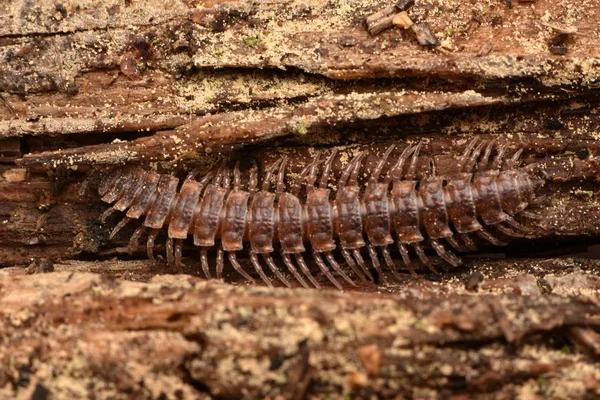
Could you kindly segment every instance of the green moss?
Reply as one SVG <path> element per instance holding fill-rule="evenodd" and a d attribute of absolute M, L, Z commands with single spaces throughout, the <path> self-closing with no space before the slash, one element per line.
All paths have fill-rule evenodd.
<path fill-rule="evenodd" d="M 428 327 L 428 323 L 426 320 L 420 319 L 416 321 L 414 325 L 416 329 L 426 330 Z"/>
<path fill-rule="evenodd" d="M 250 47 L 255 47 L 259 46 L 263 44 L 263 39 L 258 34 L 254 36 L 247 36 L 242 39 L 243 43 Z"/>
<path fill-rule="evenodd" d="M 200 158 L 200 154 L 198 152 L 194 151 L 192 151 L 185 153 L 183 156 L 183 158 L 188 159 L 198 159 Z"/>
<path fill-rule="evenodd" d="M 594 196 L 594 192 L 590 190 L 586 190 L 578 189 L 576 191 L 575 189 L 575 194 L 581 197 L 586 197 L 586 198 L 590 199 Z"/>
<path fill-rule="evenodd" d="M 299 135 L 303 136 L 307 134 L 308 132 L 307 127 L 303 124 L 299 124 L 296 129 L 296 133 Z"/>

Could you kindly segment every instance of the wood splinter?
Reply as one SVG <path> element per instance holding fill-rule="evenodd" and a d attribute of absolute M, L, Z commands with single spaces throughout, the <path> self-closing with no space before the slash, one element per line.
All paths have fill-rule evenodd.
<path fill-rule="evenodd" d="M 414 33 L 417 40 L 421 46 L 428 47 L 435 47 L 438 43 L 437 39 L 432 32 L 428 23 L 414 23 L 408 15 L 406 11 L 414 4 L 414 0 L 401 0 L 396 5 L 388 7 L 366 18 L 367 28 L 370 34 L 377 34 L 388 28 L 395 26 L 405 29 L 411 29 Z"/>
<path fill-rule="evenodd" d="M 426 22 L 418 23 L 411 26 L 412 31 L 414 32 L 417 40 L 421 46 L 428 47 L 435 47 L 438 43 L 437 39 L 430 29 L 430 25 Z"/>
<path fill-rule="evenodd" d="M 366 18 L 366 23 L 368 32 L 373 35 L 377 34 L 393 26 L 396 15 L 398 12 L 402 12 L 407 10 L 414 5 L 414 0 L 399 0 L 395 5 L 385 8 Z"/>

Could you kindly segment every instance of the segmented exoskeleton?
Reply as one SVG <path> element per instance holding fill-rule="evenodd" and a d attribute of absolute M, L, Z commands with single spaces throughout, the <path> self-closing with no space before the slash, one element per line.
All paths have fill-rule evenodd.
<path fill-rule="evenodd" d="M 269 167 L 259 185 L 256 172 L 251 173 L 247 187 L 243 189 L 238 163 L 231 173 L 224 162 L 217 172 L 210 172 L 197 181 L 198 171 L 192 171 L 179 186 L 179 178 L 132 167 L 118 169 L 99 184 L 99 192 L 103 201 L 115 204 L 102 215 L 102 222 L 114 210 L 127 213 L 110 234 L 111 239 L 128 221 L 145 218 L 129 240 L 129 251 L 135 250 L 143 233 L 148 229 L 147 254 L 153 260 L 154 239 L 163 227 L 168 227 L 166 249 L 168 265 L 182 269 L 182 241 L 192 234 L 194 245 L 200 247 L 200 263 L 207 278 L 211 277 L 207 254 L 209 249 L 216 248 L 216 276 L 222 277 L 225 252 L 232 266 L 249 281 L 254 281 L 236 260 L 236 253 L 248 245 L 251 264 L 266 285 L 272 285 L 259 260 L 259 255 L 269 268 L 286 287 L 291 284 L 271 256 L 277 246 L 288 270 L 301 285 L 310 287 L 306 280 L 319 287 L 303 257 L 309 243 L 313 260 L 325 276 L 338 288 L 342 288 L 330 268 L 350 284 L 356 285 L 335 258 L 334 251 L 338 248 L 347 265 L 360 280 L 374 279 L 361 253 L 365 247 L 375 271 L 385 280 L 378 253 L 382 255 L 387 269 L 397 276 L 397 269 L 387 247 L 396 242 L 405 266 L 414 274 L 409 251 L 414 251 L 423 264 L 437 274 L 423 248 L 426 244 L 453 267 L 462 262 L 455 254 L 445 248 L 444 241 L 457 251 L 476 250 L 473 235 L 495 245 L 505 245 L 489 231 L 488 226 L 508 237 L 526 237 L 532 232 L 513 217 L 518 214 L 535 217 L 524 209 L 536 200 L 536 191 L 544 182 L 530 177 L 527 170 L 516 168 L 522 149 L 505 161 L 506 146 L 497 146 L 495 157 L 490 160 L 495 143 L 474 140 L 469 143 L 457 161 L 459 173 L 449 176 L 437 176 L 434 172 L 417 181 L 416 169 L 421 143 L 407 146 L 384 177 L 380 178 L 394 146 L 390 146 L 375 167 L 364 186 L 359 184 L 358 178 L 366 152 L 359 153 L 345 167 L 336 183 L 337 188 L 333 199 L 328 184 L 336 151 L 323 163 L 319 180 L 319 156 L 302 170 L 288 190 L 285 183 L 287 159 L 281 158 Z M 272 176 L 276 176 L 275 191 L 272 190 Z"/>

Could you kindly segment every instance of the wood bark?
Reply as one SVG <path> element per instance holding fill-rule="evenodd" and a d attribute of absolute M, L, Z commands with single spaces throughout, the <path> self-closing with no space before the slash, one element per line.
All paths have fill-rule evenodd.
<path fill-rule="evenodd" d="M 418 1 L 406 12 L 415 23 L 427 23 L 440 44 L 433 48 L 419 46 L 413 31 L 393 27 L 375 35 L 368 33 L 364 18 L 394 4 L 375 0 L 279 1 L 48 1 L 11 0 L 0 3 L 0 268 L 0 321 L 0 397 L 35 398 L 335 398 L 395 397 L 400 398 L 593 398 L 599 396 L 598 267 L 593 259 L 600 230 L 599 167 L 600 161 L 600 0 L 562 0 L 457 2 L 452 0 Z M 336 171 L 360 150 L 369 149 L 365 175 L 390 144 L 397 145 L 393 158 L 409 143 L 424 142 L 418 170 L 451 171 L 456 157 L 473 136 L 507 145 L 510 153 L 523 148 L 523 165 L 543 180 L 546 201 L 533 207 L 533 238 L 516 242 L 500 253 L 466 255 L 464 267 L 437 276 L 402 274 L 402 281 L 387 285 L 366 284 L 351 292 L 268 289 L 243 285 L 233 271 L 225 271 L 228 284 L 198 279 L 197 254 L 191 246 L 185 250 L 186 275 L 156 275 L 166 270 L 145 260 L 143 250 L 130 256 L 124 251 L 131 229 L 109 242 L 112 219 L 105 227 L 97 219 L 106 207 L 94 193 L 79 194 L 85 178 L 112 166 L 133 163 L 164 172 L 208 168 L 224 156 L 263 167 L 285 154 L 295 172 L 319 151 L 339 150 Z"/>
<path fill-rule="evenodd" d="M 82 271 L 97 267 L 94 263 L 74 262 L 54 266 L 59 272 L 16 276 L 17 271 L 5 270 L 0 279 L 4 344 L 0 348 L 0 393 L 5 397 L 31 398 L 35 392 L 51 393 L 54 398 L 302 398 L 362 398 L 376 396 L 387 398 L 463 398 L 513 398 L 519 396 L 535 398 L 593 398 L 598 396 L 600 337 L 591 327 L 600 324 L 598 267 L 593 263 L 569 260 L 558 262 L 552 259 L 514 265 L 503 261 L 490 262 L 478 271 L 490 277 L 474 286 L 461 281 L 460 275 L 444 275 L 439 282 L 417 279 L 402 284 L 399 294 L 272 289 L 254 286 L 233 286 L 183 275 L 154 276 L 147 284 L 114 278 L 126 271 L 139 273 L 143 268 L 133 262 L 105 263 L 102 275 Z"/>

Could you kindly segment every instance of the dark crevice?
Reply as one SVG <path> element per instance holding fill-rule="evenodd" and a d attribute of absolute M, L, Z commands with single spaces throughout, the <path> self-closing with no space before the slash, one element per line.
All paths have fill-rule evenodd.
<path fill-rule="evenodd" d="M 29 154 L 68 149 L 91 145 L 108 144 L 116 140 L 125 141 L 131 141 L 139 138 L 153 136 L 155 131 L 127 131 L 109 132 L 79 133 L 67 134 L 56 136 L 34 136 L 26 135 L 21 138 L 21 148 L 24 155 Z"/>

